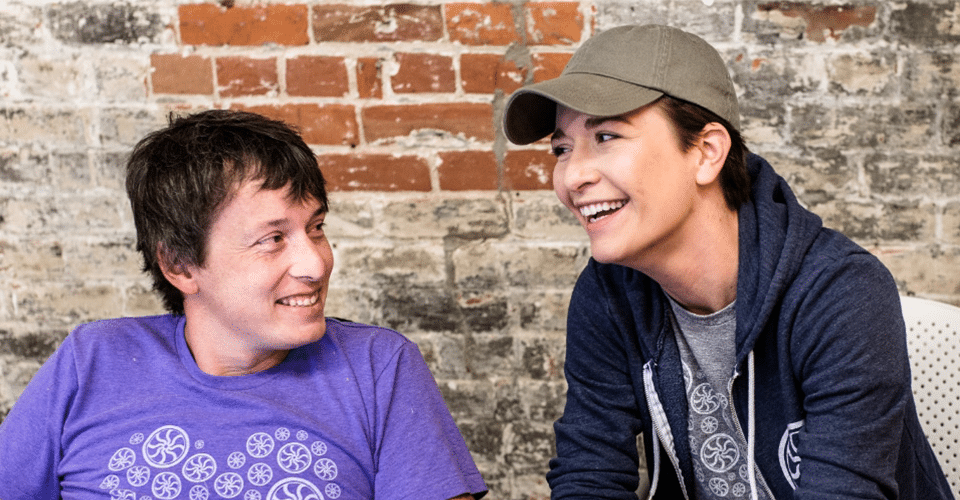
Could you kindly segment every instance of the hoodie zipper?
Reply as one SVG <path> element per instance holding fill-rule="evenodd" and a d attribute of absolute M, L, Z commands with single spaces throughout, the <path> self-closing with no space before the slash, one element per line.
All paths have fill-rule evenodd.
<path fill-rule="evenodd" d="M 663 447 L 675 470 L 685 500 L 689 500 L 689 496 L 686 490 L 685 484 L 674 447 L 672 446 L 672 432 L 669 440 L 665 439 L 666 431 L 658 424 L 659 418 L 651 418 L 651 423 L 658 440 L 662 443 L 671 443 L 669 447 L 665 446 Z M 653 384 L 652 360 L 643 366 L 644 377 L 645 393 L 645 398 L 647 402 L 648 408 L 656 408 L 660 414 L 663 414 L 662 405 L 659 400 L 656 390 Z M 655 492 L 655 487 L 659 474 L 658 467 L 655 467 L 655 473 L 651 483 L 651 490 L 647 498 L 652 499 Z M 654 458 L 656 466 L 659 462 L 659 453 Z M 658 446 L 654 443 L 655 450 Z"/>

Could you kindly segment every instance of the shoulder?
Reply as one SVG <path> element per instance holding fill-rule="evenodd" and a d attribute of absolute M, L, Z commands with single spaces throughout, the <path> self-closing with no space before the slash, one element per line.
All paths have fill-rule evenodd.
<path fill-rule="evenodd" d="M 176 328 L 178 323 L 182 318 L 168 314 L 164 315 L 133 317 L 125 317 L 100 320 L 79 325 L 72 334 L 80 336 L 109 335 L 122 335 L 148 331 L 167 331 Z"/>
<path fill-rule="evenodd" d="M 620 295 L 625 290 L 636 290 L 648 293 L 657 287 L 656 283 L 641 272 L 625 266 L 614 264 L 604 264 L 590 258 L 587 265 L 578 277 L 575 290 L 597 298 L 614 295 Z"/>
<path fill-rule="evenodd" d="M 883 284 L 883 292 L 896 294 L 896 287 L 890 272 L 878 258 L 839 232 L 828 228 L 822 228 L 817 237 L 802 261 L 799 275 L 807 282 L 818 282 L 824 286 L 831 285 L 846 288 L 866 287 L 872 290 Z"/>
<path fill-rule="evenodd" d="M 337 319 L 327 318 L 327 332 L 317 344 L 319 351 L 319 359 L 331 362 L 338 360 L 350 366 L 357 378 L 362 373 L 370 376 L 372 381 L 389 379 L 396 377 L 406 380 L 426 379 L 430 374 L 425 360 L 417 344 L 392 329 Z"/>
<path fill-rule="evenodd" d="M 101 353 L 105 352 L 115 353 L 127 351 L 142 351 L 158 345 L 164 345 L 172 348 L 175 342 L 175 334 L 181 326 L 183 317 L 171 315 L 156 315 L 158 316 L 126 317 L 100 320 L 79 325 L 70 334 L 65 341 L 71 343 L 79 353 Z"/>
<path fill-rule="evenodd" d="M 616 316 L 624 314 L 649 314 L 660 307 L 660 286 L 653 280 L 641 272 L 622 265 L 600 263 L 591 258 L 579 277 L 573 291 L 570 306 L 575 309 L 583 308 L 587 314 L 593 315 L 600 311 Z"/>
<path fill-rule="evenodd" d="M 371 343 L 400 345 L 413 343 L 400 333 L 389 328 L 356 322 L 339 318 L 328 317 L 326 320 L 327 336 L 333 336 L 345 342 L 354 343 Z"/>
<path fill-rule="evenodd" d="M 820 342 L 824 336 L 840 335 L 849 338 L 858 338 L 862 335 L 876 339 L 889 335 L 899 338 L 903 336 L 903 329 L 899 293 L 894 277 L 878 258 L 836 231 L 825 229 L 804 258 L 797 276 L 784 298 L 785 307 L 792 310 L 802 331 L 806 331 L 808 337 Z"/>
<path fill-rule="evenodd" d="M 410 349 L 417 349 L 416 344 L 398 332 L 389 328 L 354 322 L 342 319 L 328 317 L 326 323 L 327 330 L 321 342 L 326 341 L 336 344 L 349 357 L 362 356 L 380 358 L 394 355 L 401 350 Z"/>

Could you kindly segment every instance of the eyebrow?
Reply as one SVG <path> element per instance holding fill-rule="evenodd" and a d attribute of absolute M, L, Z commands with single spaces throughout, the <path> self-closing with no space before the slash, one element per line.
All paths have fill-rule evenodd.
<path fill-rule="evenodd" d="M 274 219 L 275 220 L 266 221 L 261 224 L 257 226 L 258 230 L 269 228 L 276 228 L 284 226 L 289 222 L 289 219 L 284 218 Z M 312 220 L 322 215 L 325 215 L 328 211 L 321 207 L 312 214 L 309 219 Z"/>
<path fill-rule="evenodd" d="M 629 124 L 629 120 L 626 115 L 617 115 L 613 116 L 600 116 L 588 118 L 585 122 L 585 128 L 590 129 L 596 128 L 607 122 L 613 122 Z M 566 135 L 558 126 L 551 136 L 551 140 L 555 140 L 561 138 L 566 137 Z"/>
<path fill-rule="evenodd" d="M 615 115 L 617 116 L 597 117 L 592 117 L 587 119 L 585 123 L 586 128 L 595 128 L 607 122 L 612 122 L 623 123 L 627 124 L 629 121 L 626 115 Z"/>

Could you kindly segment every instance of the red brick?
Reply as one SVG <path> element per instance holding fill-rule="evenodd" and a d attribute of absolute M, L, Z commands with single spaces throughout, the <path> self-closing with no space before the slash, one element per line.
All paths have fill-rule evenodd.
<path fill-rule="evenodd" d="M 381 59 L 368 57 L 357 58 L 356 72 L 358 92 L 361 98 L 378 98 L 382 97 L 382 68 L 383 62 Z"/>
<path fill-rule="evenodd" d="M 493 125 L 493 112 L 490 104 L 455 103 L 453 104 L 428 104 L 372 106 L 362 110 L 362 119 L 365 136 L 368 141 L 407 136 L 411 133 L 420 130 L 435 130 L 491 142 L 494 138 Z"/>
<path fill-rule="evenodd" d="M 348 79 L 346 66 L 342 57 L 326 56 L 300 56 L 286 60 L 286 82 L 288 95 L 295 96 L 338 97 L 345 96 L 349 91 Z"/>
<path fill-rule="evenodd" d="M 461 84 L 464 92 L 490 94 L 499 89 L 508 94 L 523 85 L 526 71 L 518 67 L 515 61 L 505 59 L 504 57 L 496 54 L 462 54 L 461 59 Z"/>
<path fill-rule="evenodd" d="M 216 69 L 219 94 L 224 97 L 263 95 L 278 91 L 279 87 L 276 59 L 255 59 L 239 56 L 229 56 L 216 59 Z"/>
<path fill-rule="evenodd" d="M 429 166 L 424 159 L 416 156 L 403 156 L 397 157 L 387 154 L 348 155 L 338 154 L 328 154 L 317 157 L 321 170 L 329 184 L 329 189 L 335 191 L 431 191 Z"/>
<path fill-rule="evenodd" d="M 299 130 L 305 142 L 318 145 L 357 145 L 359 141 L 358 125 L 355 116 L 355 107 L 347 105 L 286 104 L 288 105 L 238 106 L 234 107 L 262 114 L 269 117 L 283 121 Z"/>
<path fill-rule="evenodd" d="M 188 94 L 209 95 L 213 94 L 213 66 L 210 58 L 196 55 L 184 56 L 177 54 L 152 54 L 151 59 L 151 77 L 153 93 L 158 94 Z"/>
<path fill-rule="evenodd" d="M 340 4 L 314 5 L 312 12 L 314 39 L 318 42 L 328 41 L 345 42 L 436 41 L 442 39 L 443 27 L 440 6 L 432 5 L 395 4 L 381 6 L 356 6 Z"/>
<path fill-rule="evenodd" d="M 444 10 L 448 33 L 451 41 L 469 45 L 506 45 L 522 41 L 514 23 L 511 4 L 505 3 L 488 3 L 447 3 Z"/>
<path fill-rule="evenodd" d="M 455 151 L 453 152 L 443 152 L 439 154 L 442 164 L 438 167 L 439 185 L 440 189 L 452 191 L 475 190 L 498 190 L 498 172 L 496 159 L 493 151 Z"/>
<path fill-rule="evenodd" d="M 391 86 L 394 92 L 403 93 L 455 92 L 456 88 L 452 57 L 433 54 L 417 53 L 397 53 L 395 57 L 399 65 L 397 73 L 391 76 Z"/>
<path fill-rule="evenodd" d="M 504 160 L 504 190 L 552 190 L 552 173 L 557 160 L 549 150 L 531 149 L 527 150 L 514 150 L 508 151 Z"/>
<path fill-rule="evenodd" d="M 186 45 L 220 45 L 253 46 L 271 43 L 290 46 L 309 44 L 308 29 L 308 10 L 306 5 L 275 5 L 223 8 L 211 3 L 200 4 L 182 5 L 178 8 L 181 40 Z"/>
<path fill-rule="evenodd" d="M 793 2 L 774 2 L 758 5 L 757 10 L 761 12 L 769 12 L 775 10 L 779 10 L 781 14 L 787 17 L 800 17 L 806 22 L 805 39 L 820 43 L 825 42 L 827 36 L 833 39 L 839 39 L 843 31 L 851 26 L 870 26 L 876 19 L 877 7 L 872 5 L 856 6 L 850 5 L 828 6 L 813 6 L 805 3 Z"/>
<path fill-rule="evenodd" d="M 527 4 L 527 31 L 528 43 L 535 45 L 567 45 L 574 44 L 580 41 L 585 19 L 579 10 L 580 4 L 575 2 L 542 2 Z"/>
<path fill-rule="evenodd" d="M 533 73 L 533 79 L 535 83 L 552 79 L 558 77 L 571 57 L 573 53 L 537 53 L 532 56 L 532 61 L 534 66 Z"/>

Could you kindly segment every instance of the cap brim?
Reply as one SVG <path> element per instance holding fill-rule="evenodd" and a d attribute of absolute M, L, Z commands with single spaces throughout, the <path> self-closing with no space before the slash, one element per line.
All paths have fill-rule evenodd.
<path fill-rule="evenodd" d="M 664 94 L 660 91 L 600 75 L 583 73 L 564 74 L 555 79 L 524 87 L 513 94 L 508 101 L 504 115 L 504 131 L 507 139 L 516 144 L 529 144 L 555 132 L 556 104 L 593 116 L 618 116 L 645 106 Z"/>

